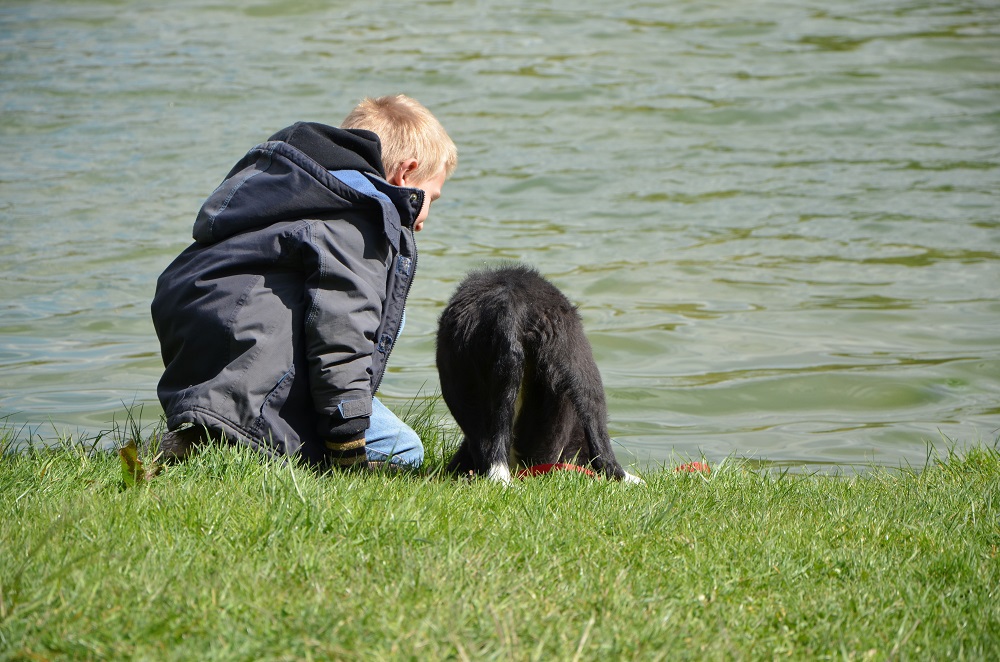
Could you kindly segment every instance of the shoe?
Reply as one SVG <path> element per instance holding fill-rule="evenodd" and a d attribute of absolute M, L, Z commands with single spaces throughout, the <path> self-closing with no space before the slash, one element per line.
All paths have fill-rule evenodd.
<path fill-rule="evenodd" d="M 195 426 L 166 432 L 160 440 L 159 449 L 160 460 L 166 463 L 180 461 L 196 453 L 203 441 L 203 430 Z"/>

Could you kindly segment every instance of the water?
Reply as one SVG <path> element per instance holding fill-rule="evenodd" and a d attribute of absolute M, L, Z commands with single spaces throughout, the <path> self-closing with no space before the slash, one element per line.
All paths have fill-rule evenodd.
<path fill-rule="evenodd" d="M 0 9 L 2 119 L 0 297 L 0 413 L 24 435 L 95 434 L 122 420 L 125 405 L 140 405 L 146 423 L 160 415 L 154 389 L 161 367 L 148 309 L 158 272 L 188 243 L 195 211 L 236 159 L 275 130 L 302 118 L 337 124 L 361 96 L 403 91 L 420 99 L 438 115 L 460 147 L 460 166 L 419 238 L 420 272 L 383 394 L 396 407 L 438 391 L 432 344 L 437 314 L 466 270 L 507 258 L 533 262 L 579 304 L 608 390 L 612 430 L 622 455 L 653 464 L 683 457 L 753 457 L 766 464 L 849 468 L 869 463 L 922 465 L 928 442 L 993 443 L 1000 428 L 1000 203 L 1000 6 L 991 1 L 760 2 L 430 2 L 402 10 L 397 3 L 293 1 L 242 3 L 239 8 L 189 0 L 178 2 L 5 2 Z"/>

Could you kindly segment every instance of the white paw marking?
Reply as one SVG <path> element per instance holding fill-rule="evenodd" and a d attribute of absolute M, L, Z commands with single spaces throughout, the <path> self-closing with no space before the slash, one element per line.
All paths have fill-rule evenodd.
<path fill-rule="evenodd" d="M 630 483 L 635 484 L 645 484 L 645 481 L 637 476 L 634 475 L 627 472 L 625 472 L 622 482 Z"/>
<path fill-rule="evenodd" d="M 505 484 L 510 484 L 512 481 L 512 477 L 510 469 L 508 465 L 503 463 L 495 463 L 490 468 L 488 472 L 487 477 L 491 480 Z"/>

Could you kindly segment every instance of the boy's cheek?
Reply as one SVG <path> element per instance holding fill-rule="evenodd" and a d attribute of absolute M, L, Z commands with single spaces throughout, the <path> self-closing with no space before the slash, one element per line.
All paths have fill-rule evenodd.
<path fill-rule="evenodd" d="M 424 204 L 419 214 L 415 220 L 414 225 L 414 231 L 420 231 L 423 227 L 425 221 L 429 215 L 430 205 L 429 201 L 425 200 Z"/>

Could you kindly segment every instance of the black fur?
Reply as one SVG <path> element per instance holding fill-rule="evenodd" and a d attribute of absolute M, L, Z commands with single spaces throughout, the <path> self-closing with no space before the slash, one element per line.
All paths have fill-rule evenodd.
<path fill-rule="evenodd" d="M 529 266 L 513 265 L 470 273 L 460 285 L 440 317 L 437 340 L 437 363 L 443 396 L 465 437 L 447 469 L 462 474 L 490 475 L 490 470 L 511 460 L 525 466 L 566 461 L 589 467 L 611 479 L 632 479 L 614 458 L 607 426 L 607 408 L 601 378 L 576 308 L 558 289 Z M 491 476 L 499 480 L 509 480 L 509 476 Z M 520 411 L 515 410 L 520 393 Z"/>

